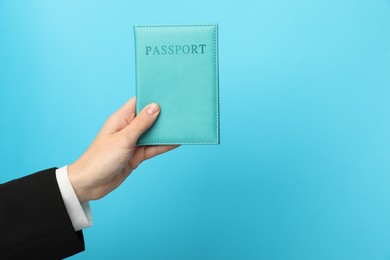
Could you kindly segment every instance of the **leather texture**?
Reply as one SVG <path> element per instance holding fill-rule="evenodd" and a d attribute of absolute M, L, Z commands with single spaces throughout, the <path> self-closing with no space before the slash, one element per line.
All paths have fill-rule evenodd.
<path fill-rule="evenodd" d="M 137 99 L 136 106 L 137 114 L 147 105 L 152 102 L 157 102 L 161 108 L 159 117 L 154 125 L 139 138 L 138 145 L 189 144 L 219 144 L 219 95 L 218 72 L 218 25 L 159 25 L 157 26 L 134 26 L 136 70 L 136 93 Z"/>

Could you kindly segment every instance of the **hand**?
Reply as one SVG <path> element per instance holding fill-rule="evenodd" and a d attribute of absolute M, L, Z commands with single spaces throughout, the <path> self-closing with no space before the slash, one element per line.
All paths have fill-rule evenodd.
<path fill-rule="evenodd" d="M 130 174 L 142 162 L 157 155 L 164 153 L 179 146 L 136 146 L 136 143 L 139 138 L 156 120 L 160 112 L 160 108 L 156 103 L 152 103 L 147 106 L 135 117 L 136 110 L 135 109 L 136 100 L 134 96 L 122 107 L 112 115 L 108 119 L 95 139 L 85 153 L 75 162 L 68 166 L 68 173 L 70 181 L 81 204 L 82 203 L 92 200 L 100 199 L 118 187 Z"/>

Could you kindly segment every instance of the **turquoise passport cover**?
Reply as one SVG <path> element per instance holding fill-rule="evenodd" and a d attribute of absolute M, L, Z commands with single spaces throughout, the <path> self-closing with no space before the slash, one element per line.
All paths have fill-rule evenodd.
<path fill-rule="evenodd" d="M 147 105 L 152 102 L 157 102 L 161 108 L 159 117 L 153 126 L 140 137 L 138 145 L 187 144 L 219 144 L 219 98 L 218 75 L 218 30 L 217 25 L 160 25 L 158 26 L 134 26 L 136 73 L 136 108 L 137 114 Z"/>

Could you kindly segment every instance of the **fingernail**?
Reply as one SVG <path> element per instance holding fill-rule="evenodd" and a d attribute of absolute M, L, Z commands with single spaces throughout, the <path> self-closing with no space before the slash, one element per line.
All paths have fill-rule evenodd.
<path fill-rule="evenodd" d="M 148 105 L 146 109 L 146 110 L 148 113 L 153 115 L 154 114 L 158 111 L 158 107 L 156 103 L 152 103 Z"/>

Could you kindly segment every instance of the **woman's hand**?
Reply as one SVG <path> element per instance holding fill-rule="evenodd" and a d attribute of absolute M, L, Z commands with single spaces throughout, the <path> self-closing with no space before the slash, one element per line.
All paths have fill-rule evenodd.
<path fill-rule="evenodd" d="M 112 115 L 108 119 L 95 139 L 86 152 L 75 162 L 68 166 L 68 173 L 70 181 L 81 203 L 101 198 L 115 189 L 120 185 L 141 162 L 155 156 L 166 152 L 179 146 L 136 146 L 137 141 L 142 134 L 153 125 L 160 113 L 160 108 L 156 103 L 152 103 L 147 106 L 135 117 L 136 112 L 135 108 L 136 100 L 134 96 L 122 107 Z"/>

